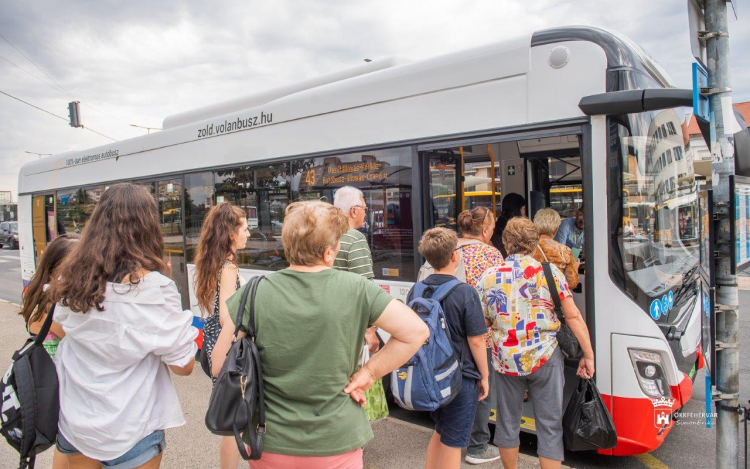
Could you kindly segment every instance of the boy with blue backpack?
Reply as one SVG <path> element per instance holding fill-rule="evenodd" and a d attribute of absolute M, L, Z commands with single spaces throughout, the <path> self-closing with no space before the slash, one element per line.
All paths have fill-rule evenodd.
<path fill-rule="evenodd" d="M 442 314 L 438 321 L 438 327 L 445 329 L 456 361 L 460 366 L 460 389 L 446 402 L 430 413 L 436 426 L 428 447 L 425 468 L 459 468 L 461 464 L 461 449 L 468 446 L 478 402 L 486 398 L 489 392 L 487 355 L 484 335 L 487 329 L 479 296 L 473 287 L 456 279 L 455 272 L 461 258 L 457 251 L 458 239 L 456 233 L 444 228 L 434 228 L 425 232 L 419 244 L 419 252 L 434 269 L 434 273 L 414 286 L 408 296 L 408 304 L 420 313 L 419 305 L 430 304 L 418 298 L 437 300 L 442 308 Z M 440 379 L 440 374 L 447 374 L 450 370 L 438 373 L 436 379 Z M 436 340 L 438 334 L 431 334 L 430 340 Z M 447 386 L 442 395 L 452 391 Z"/>

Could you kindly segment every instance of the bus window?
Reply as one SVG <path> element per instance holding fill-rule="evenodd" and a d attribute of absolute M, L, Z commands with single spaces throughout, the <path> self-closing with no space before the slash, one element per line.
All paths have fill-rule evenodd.
<path fill-rule="evenodd" d="M 471 210 L 478 207 L 485 207 L 498 213 L 501 202 L 501 188 L 499 152 L 497 143 L 454 147 L 424 152 L 423 156 L 428 159 L 430 183 L 431 209 L 431 226 L 457 229 L 456 216 L 463 210 Z"/>
<path fill-rule="evenodd" d="M 292 195 L 295 200 L 323 200 L 332 203 L 335 192 L 339 187 L 352 186 L 362 191 L 369 210 L 362 231 L 369 243 L 373 258 L 373 269 L 376 279 L 414 281 L 414 256 L 413 227 L 411 204 L 412 188 L 411 147 L 406 147 L 298 160 L 292 163 Z"/>
<path fill-rule="evenodd" d="M 93 212 L 104 190 L 103 186 L 88 188 L 69 189 L 61 191 L 57 191 L 57 216 L 59 217 L 62 230 L 59 232 L 81 234 L 86 222 Z"/>
<path fill-rule="evenodd" d="M 283 254 L 283 246 L 281 240 L 281 229 L 283 225 L 284 211 L 289 203 L 288 163 L 247 166 L 215 171 L 216 203 L 228 201 L 244 210 L 247 218 L 250 235 L 246 248 L 238 251 L 238 259 L 240 267 L 268 270 L 280 270 L 289 266 Z"/>
<path fill-rule="evenodd" d="M 685 298 L 691 298 L 698 259 L 697 187 L 691 158 L 682 157 L 689 154 L 682 133 L 685 116 L 680 108 L 623 116 L 621 120 L 610 120 L 610 152 L 607 166 L 609 170 L 609 209 L 620 212 L 608 217 L 610 232 L 618 236 L 612 238 L 610 265 L 610 275 L 648 314 L 654 300 L 662 297 L 670 291 L 674 291 L 674 313 L 668 311 L 653 318 L 661 322 L 668 321 L 685 305 Z M 619 122 L 628 122 L 627 127 Z"/>
<path fill-rule="evenodd" d="M 214 177 L 213 172 L 203 172 L 185 175 L 184 199 L 186 212 L 185 217 L 185 228 L 186 234 L 185 238 L 187 261 L 193 263 L 195 256 L 195 249 L 199 239 L 204 219 L 210 209 L 214 204 Z"/>
<path fill-rule="evenodd" d="M 182 197 L 182 179 L 171 179 L 159 181 L 157 185 L 157 200 L 160 219 L 160 225 L 165 247 L 165 261 L 169 269 L 169 276 L 174 280 L 181 295 L 183 308 L 189 309 L 189 303 L 187 271 L 183 240 Z"/>

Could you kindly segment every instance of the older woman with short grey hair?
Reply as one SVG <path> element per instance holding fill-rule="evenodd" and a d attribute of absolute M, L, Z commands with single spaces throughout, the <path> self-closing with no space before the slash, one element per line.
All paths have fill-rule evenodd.
<path fill-rule="evenodd" d="M 569 286 L 572 289 L 576 288 L 579 283 L 578 269 L 580 265 L 580 261 L 574 257 L 572 249 L 554 240 L 554 238 L 561 224 L 561 217 L 556 211 L 550 208 L 546 208 L 538 211 L 534 217 L 534 223 L 540 234 L 539 241 L 532 255 L 533 258 L 540 262 L 548 262 L 556 266 L 564 273 Z"/>

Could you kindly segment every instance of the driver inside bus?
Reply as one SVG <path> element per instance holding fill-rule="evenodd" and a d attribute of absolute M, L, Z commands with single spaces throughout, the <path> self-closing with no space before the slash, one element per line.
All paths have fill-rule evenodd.
<path fill-rule="evenodd" d="M 573 249 L 573 253 L 579 258 L 583 258 L 584 234 L 584 225 L 583 204 L 576 209 L 574 217 L 563 220 L 554 239 L 558 242 Z"/>

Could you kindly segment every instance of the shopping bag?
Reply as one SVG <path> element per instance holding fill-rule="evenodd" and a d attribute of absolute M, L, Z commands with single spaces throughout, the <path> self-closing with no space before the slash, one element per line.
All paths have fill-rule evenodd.
<path fill-rule="evenodd" d="M 566 448 L 572 451 L 610 449 L 617 445 L 617 435 L 610 415 L 593 380 L 580 378 L 577 386 L 568 404 L 563 417 L 563 429 L 564 441 Z"/>
<path fill-rule="evenodd" d="M 365 411 L 369 422 L 373 422 L 384 418 L 389 415 L 389 411 L 384 387 L 382 383 L 382 379 L 377 379 L 371 387 L 365 392 L 366 402 Z"/>

